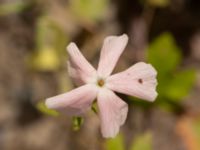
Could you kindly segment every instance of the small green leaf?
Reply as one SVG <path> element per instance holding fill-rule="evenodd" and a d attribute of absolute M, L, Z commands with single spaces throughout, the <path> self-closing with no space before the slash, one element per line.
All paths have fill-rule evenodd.
<path fill-rule="evenodd" d="M 164 33 L 155 39 L 150 45 L 148 49 L 148 57 L 147 55 L 148 60 L 156 69 L 159 73 L 160 74 L 165 74 L 170 72 L 174 70 L 179 64 L 181 60 L 181 54 L 180 50 L 177 46 L 173 37 L 171 34 L 166 32 L 167 33 Z"/>
<path fill-rule="evenodd" d="M 73 117 L 73 129 L 74 131 L 78 131 L 83 123 L 84 121 L 82 117 L 76 116 L 77 117 Z"/>
<path fill-rule="evenodd" d="M 91 110 L 96 114 L 98 114 L 98 110 L 99 112 L 97 104 L 97 100 L 95 100 L 92 104 Z"/>
<path fill-rule="evenodd" d="M 37 109 L 41 112 L 47 115 L 54 116 L 55 117 L 59 115 L 59 113 L 57 111 L 50 109 L 47 108 L 44 102 L 38 102 L 36 106 Z"/>
<path fill-rule="evenodd" d="M 106 140 L 105 146 L 106 150 L 125 150 L 124 145 L 124 140 L 122 135 L 120 134 L 118 134 L 115 138 Z"/>
<path fill-rule="evenodd" d="M 148 132 L 135 138 L 131 146 L 130 150 L 153 150 L 152 141 L 152 136 L 151 132 Z"/>
<path fill-rule="evenodd" d="M 190 91 L 194 84 L 195 80 L 195 71 L 193 70 L 185 70 L 180 72 L 179 72 L 175 74 L 173 79 L 169 82 L 167 83 L 169 84 L 166 84 L 167 91 L 166 92 L 166 96 L 172 100 L 180 100 L 189 94 Z"/>

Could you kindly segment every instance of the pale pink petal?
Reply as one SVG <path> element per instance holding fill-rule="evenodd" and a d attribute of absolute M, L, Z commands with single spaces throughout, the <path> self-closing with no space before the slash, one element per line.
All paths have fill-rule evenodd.
<path fill-rule="evenodd" d="M 98 71 L 97 71 L 99 76 L 104 77 L 108 77 L 112 72 L 119 58 L 126 46 L 128 41 L 128 36 L 125 34 L 124 34 L 120 36 L 110 36 L 105 39 L 103 45 L 100 56 L 100 58 L 98 66 Z"/>
<path fill-rule="evenodd" d="M 104 88 L 102 88 L 99 93 L 97 99 L 97 103 L 99 108 L 99 112 L 101 124 L 101 132 L 104 138 L 112 138 L 116 136 L 119 131 L 120 126 L 124 124 L 125 121 L 127 116 L 128 108 L 127 104 L 114 93 L 108 89 Z"/>
<path fill-rule="evenodd" d="M 155 69 L 149 64 L 143 63 L 144 62 L 139 62 L 128 69 L 124 71 L 114 75 L 110 76 L 107 80 L 107 86 L 108 88 L 121 93 L 133 96 L 143 99 L 151 101 L 153 101 L 156 99 L 157 95 L 156 88 L 157 84 L 157 80 L 156 79 L 157 73 Z"/>
<path fill-rule="evenodd" d="M 80 84 L 89 83 L 92 79 L 93 81 L 94 76 L 96 75 L 96 71 L 93 66 L 89 63 L 81 53 L 78 48 L 75 44 L 76 43 L 70 43 L 67 47 L 67 49 L 69 56 L 68 68 L 69 74 L 74 80 L 75 78 L 75 82 L 79 82 L 77 83 Z"/>
<path fill-rule="evenodd" d="M 91 84 L 87 84 L 80 87 L 66 93 L 52 97 L 47 99 L 45 103 L 48 108 L 68 112 L 72 114 L 78 114 L 82 113 L 91 106 L 92 103 L 95 98 L 96 98 L 97 94 L 97 87 Z"/>
<path fill-rule="evenodd" d="M 78 86 L 85 84 L 85 83 L 82 78 L 80 74 L 78 69 L 75 68 L 77 67 L 73 67 L 70 61 L 67 61 L 67 68 L 69 76 L 73 79 L 73 82 Z"/>

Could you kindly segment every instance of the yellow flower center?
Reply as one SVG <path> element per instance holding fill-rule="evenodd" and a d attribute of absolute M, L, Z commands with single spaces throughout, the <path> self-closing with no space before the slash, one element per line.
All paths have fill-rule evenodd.
<path fill-rule="evenodd" d="M 100 79 L 97 80 L 97 85 L 101 87 L 104 86 L 105 82 L 104 80 L 100 78 Z"/>

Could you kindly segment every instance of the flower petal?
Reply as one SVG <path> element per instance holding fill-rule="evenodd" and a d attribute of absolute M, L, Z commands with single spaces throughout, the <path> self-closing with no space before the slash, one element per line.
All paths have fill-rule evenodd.
<path fill-rule="evenodd" d="M 74 81 L 79 83 L 80 84 L 89 83 L 92 79 L 93 81 L 94 76 L 96 75 L 96 71 L 93 66 L 89 63 L 81 53 L 75 43 L 71 43 L 67 46 L 67 50 L 69 54 L 68 71 L 70 76 L 74 79 L 76 80 Z"/>
<path fill-rule="evenodd" d="M 152 66 L 152 65 L 141 62 L 139 62 L 128 69 L 124 71 L 114 75 L 110 76 L 107 80 L 107 87 L 117 92 L 123 93 L 129 95 L 144 99 L 146 100 L 153 101 L 156 99 L 157 95 L 156 89 L 157 83 L 156 77 L 157 73 L 155 69 Z"/>
<path fill-rule="evenodd" d="M 84 84 L 85 84 L 85 83 L 81 76 L 80 75 L 78 68 L 77 70 L 76 67 L 73 67 L 71 62 L 69 61 L 67 61 L 67 68 L 69 76 L 73 79 L 73 82 L 77 85 L 75 86 L 80 86 Z"/>
<path fill-rule="evenodd" d="M 93 101 L 96 98 L 97 94 L 97 87 L 91 84 L 87 84 L 80 87 L 66 93 L 52 97 L 47 99 L 45 103 L 48 108 L 52 109 L 56 109 L 56 110 L 68 112 L 72 114 L 80 114 L 90 107 Z"/>
<path fill-rule="evenodd" d="M 112 137 L 112 138 L 116 136 L 119 131 L 120 126 L 124 124 L 125 121 L 127 116 L 128 108 L 127 104 L 114 93 L 108 89 L 104 88 L 101 88 L 97 98 L 97 103 L 99 108 L 99 112 L 101 123 L 101 130 L 103 137 L 107 138 Z"/>
<path fill-rule="evenodd" d="M 125 34 L 124 34 L 120 36 L 110 36 L 105 39 L 103 45 L 101 52 L 100 59 L 98 66 L 98 71 L 97 71 L 99 75 L 100 76 L 104 77 L 108 77 L 112 72 L 118 60 L 124 49 L 127 44 L 128 40 L 128 36 Z"/>

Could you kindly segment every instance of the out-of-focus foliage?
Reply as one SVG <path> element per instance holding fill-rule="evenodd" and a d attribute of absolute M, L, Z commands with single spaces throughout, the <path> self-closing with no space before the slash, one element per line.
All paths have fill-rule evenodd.
<path fill-rule="evenodd" d="M 58 53 L 59 52 L 64 50 L 62 48 L 66 46 L 66 42 L 68 41 L 66 36 L 63 31 L 59 26 L 57 22 L 55 22 L 52 20 L 47 16 L 42 16 L 38 19 L 37 23 L 36 34 L 36 45 L 38 49 L 43 47 L 46 46 L 52 46 L 53 48 L 57 48 Z"/>
<path fill-rule="evenodd" d="M 176 43 L 173 37 L 170 33 L 163 33 L 163 34 L 156 38 L 150 45 L 148 49 L 148 61 L 155 67 L 158 72 L 157 79 L 158 77 L 158 84 L 157 88 L 158 94 L 157 103 L 164 104 L 163 106 L 167 106 L 167 103 L 176 103 L 181 100 L 183 100 L 184 97 L 188 95 L 190 91 L 194 84 L 195 78 L 195 71 L 191 69 L 186 69 L 182 70 L 178 68 L 180 64 L 182 59 L 181 60 L 182 56 L 180 50 L 176 44 Z"/>
<path fill-rule="evenodd" d="M 97 21 L 98 21 L 105 16 L 105 14 L 108 4 L 108 0 L 70 0 L 70 9 L 74 15 L 74 17 L 81 21 L 81 22 L 86 23 L 92 23 L 92 24 Z"/>
<path fill-rule="evenodd" d="M 124 146 L 124 140 L 122 134 L 118 134 L 115 138 L 106 140 L 105 146 L 106 150 L 124 150 L 125 149 Z"/>
<path fill-rule="evenodd" d="M 151 132 L 147 132 L 143 134 L 136 137 L 133 142 L 131 146 L 130 150 L 153 150 L 152 145 L 152 136 Z"/>
<path fill-rule="evenodd" d="M 174 75 L 172 81 L 171 79 L 171 84 L 167 84 L 166 87 L 168 89 L 167 94 L 168 97 L 173 100 L 180 100 L 186 96 L 187 94 L 188 96 L 189 90 L 190 92 L 192 85 L 193 87 L 195 77 L 195 73 L 194 70 L 188 69 L 189 70 L 184 70 L 180 72 L 178 72 L 175 74 Z"/>
<path fill-rule="evenodd" d="M 21 1 L 17 1 L 17 2 L 8 3 L 0 4 L 0 16 L 11 14 L 14 14 L 22 12 L 28 5 L 27 3 Z"/>
<path fill-rule="evenodd" d="M 37 109 L 44 114 L 56 117 L 60 114 L 58 112 L 54 110 L 48 109 L 43 101 L 39 102 L 38 102 L 36 106 Z"/>
<path fill-rule="evenodd" d="M 93 112 L 97 114 L 99 110 L 98 109 L 97 103 L 95 102 L 93 102 L 91 109 Z"/>
<path fill-rule="evenodd" d="M 146 0 L 148 4 L 156 7 L 165 7 L 169 5 L 170 4 L 170 0 Z"/>
<path fill-rule="evenodd" d="M 158 37 L 151 43 L 148 49 L 148 61 L 156 68 L 160 75 L 163 76 L 170 73 L 175 70 L 178 65 L 180 64 L 181 58 L 181 54 L 180 50 L 177 46 L 174 39 L 170 33 L 164 33 Z"/>
<path fill-rule="evenodd" d="M 46 16 L 43 16 L 38 19 L 36 31 L 36 48 L 35 53 L 32 54 L 30 61 L 30 65 L 34 70 L 43 71 L 54 71 L 60 68 L 61 64 L 65 57 L 64 58 L 62 57 L 67 55 L 63 55 L 65 51 L 64 52 L 65 48 L 67 39 L 66 36 L 56 23 L 51 20 Z"/>
<path fill-rule="evenodd" d="M 59 84 L 59 92 L 60 90 L 62 94 L 63 93 L 67 91 L 70 91 L 71 90 L 73 86 L 71 80 L 71 78 L 70 77 L 66 75 L 66 71 L 62 72 L 59 74 L 59 82 L 58 80 Z"/>
<path fill-rule="evenodd" d="M 178 106 L 180 101 L 182 100 L 188 95 L 192 88 L 195 82 L 195 70 L 191 69 L 180 69 L 181 62 L 182 60 L 182 56 L 181 52 L 179 48 L 176 44 L 175 40 L 171 34 L 167 32 L 162 34 L 152 41 L 149 46 L 147 52 L 147 59 L 149 63 L 153 65 L 156 69 L 158 73 L 157 75 L 158 83 L 157 89 L 158 95 L 157 99 L 155 104 L 156 104 L 167 110 L 170 110 L 179 109 L 175 107 Z M 154 104 L 139 100 L 140 99 L 130 97 L 131 100 L 134 100 L 133 103 L 141 105 L 145 107 L 147 106 L 148 107 Z"/>
<path fill-rule="evenodd" d="M 152 150 L 152 133 L 150 132 L 146 132 L 143 134 L 139 135 L 134 138 L 129 149 L 130 150 Z M 118 134 L 115 138 L 111 139 L 108 139 L 105 144 L 106 150 L 126 150 L 126 147 L 124 141 L 124 136 L 123 138 L 122 134 Z"/>
<path fill-rule="evenodd" d="M 85 120 L 81 117 L 73 117 L 73 122 L 72 120 L 73 126 L 73 130 L 75 131 L 79 130 L 84 121 Z"/>
<path fill-rule="evenodd" d="M 37 53 L 33 55 L 31 60 L 31 64 L 32 68 L 36 69 L 34 70 L 43 71 L 52 71 L 57 70 L 60 66 L 60 61 L 55 50 L 50 47 L 46 47 L 42 49 L 41 50 L 36 52 Z"/>

